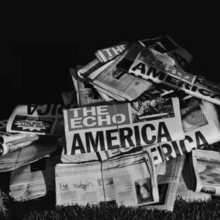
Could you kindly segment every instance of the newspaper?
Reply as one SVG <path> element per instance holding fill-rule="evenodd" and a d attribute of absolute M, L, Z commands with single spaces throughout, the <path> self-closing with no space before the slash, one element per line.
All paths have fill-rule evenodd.
<path fill-rule="evenodd" d="M 175 64 L 179 67 L 183 68 L 183 69 L 193 61 L 193 57 L 187 50 L 183 48 L 174 41 L 169 35 L 164 35 L 166 36 L 155 37 L 157 38 L 147 39 L 141 40 L 141 41 L 146 47 L 151 48 L 162 53 L 167 55 L 171 57 L 175 60 Z"/>
<path fill-rule="evenodd" d="M 150 204 L 154 203 L 159 201 L 159 198 L 157 184 L 154 166 L 151 164 L 149 156 L 142 151 L 138 151 L 141 153 L 134 153 L 123 156 L 112 158 L 103 162 L 102 171 L 103 169 L 103 178 L 105 193 L 106 202 L 114 200 L 118 205 L 129 206 L 138 206 Z"/>
<path fill-rule="evenodd" d="M 211 195 L 206 193 L 196 192 L 195 192 L 192 190 L 188 189 L 186 185 L 182 175 L 181 174 L 179 186 L 178 187 L 176 199 L 177 197 L 177 199 L 181 198 L 187 201 L 207 201 L 211 199 Z"/>
<path fill-rule="evenodd" d="M 95 54 L 97 58 L 100 62 L 105 62 L 109 61 L 113 59 L 120 54 L 126 49 L 128 45 L 126 44 L 122 44 L 120 45 L 116 45 L 112 47 L 102 49 L 98 50 Z"/>
<path fill-rule="evenodd" d="M 17 134 L 6 132 L 6 128 L 8 120 L 9 119 L 0 121 L 0 156 L 5 155 L 16 150 L 27 146 L 39 139 L 38 135 L 34 134 L 29 134 L 15 133 Z"/>
<path fill-rule="evenodd" d="M 143 102 L 137 109 L 132 108 L 131 103 L 125 103 L 95 106 L 90 106 L 81 108 L 63 109 L 64 117 L 66 144 L 66 148 L 63 149 L 63 155 L 70 155 L 118 149 L 128 147 L 133 147 L 145 145 L 151 145 L 155 143 L 165 142 L 183 139 L 185 137 L 182 126 L 179 107 L 179 102 L 178 98 L 173 98 L 169 99 L 161 99 Z"/>
<path fill-rule="evenodd" d="M 156 59 L 152 52 L 148 48 L 137 45 L 134 44 L 127 52 L 127 54 L 124 59 L 120 60 L 122 61 L 117 64 L 117 69 L 128 72 L 133 75 L 140 76 L 145 79 L 149 81 L 153 81 L 155 83 L 163 83 L 173 88 L 183 90 L 188 94 L 200 98 L 218 105 L 220 105 L 220 89 L 219 85 L 218 85 L 213 82 L 205 80 L 202 78 L 186 72 L 182 70 Z M 134 58 L 133 53 L 138 54 L 135 59 L 130 59 L 130 57 Z M 139 51 L 139 53 L 136 52 Z"/>
<path fill-rule="evenodd" d="M 5 155 L 9 153 L 17 150 L 18 149 L 23 148 L 33 143 L 34 141 L 39 140 L 39 137 L 35 134 L 15 134 L 8 136 L 4 135 L 0 136 L 0 156 L 3 155 Z"/>
<path fill-rule="evenodd" d="M 192 156 L 193 172 L 195 173 L 196 181 L 196 190 L 194 191 L 206 193 L 216 196 L 220 196 L 220 153 L 215 151 L 199 150 L 193 150 L 192 152 Z"/>
<path fill-rule="evenodd" d="M 92 104 L 99 102 L 102 102 L 103 100 L 99 93 L 95 90 L 91 84 L 87 83 L 80 78 L 77 74 L 76 70 L 72 68 L 70 70 L 70 74 L 72 78 L 73 82 L 76 92 L 77 99 L 78 105 L 79 106 L 87 105 Z"/>
<path fill-rule="evenodd" d="M 37 161 L 19 168 L 13 171 L 12 172 L 10 178 L 10 191 L 9 195 L 16 201 L 19 201 L 30 200 L 44 196 L 55 192 L 55 165 L 59 163 L 60 161 L 60 155 L 56 155 L 48 157 L 49 156 L 47 156 Z"/>
<path fill-rule="evenodd" d="M 88 77 L 94 85 L 104 88 L 110 92 L 128 100 L 131 101 L 135 99 L 139 96 L 145 91 L 149 89 L 152 85 L 152 83 L 137 77 L 131 75 L 124 71 L 118 71 L 116 68 L 117 63 L 126 55 L 127 51 L 124 52 L 114 60 L 110 61 L 94 71 L 91 71 Z"/>
<path fill-rule="evenodd" d="M 6 128 L 8 120 L 9 119 L 3 119 L 5 120 L 1 120 L 0 123 L 0 135 L 7 135 L 7 136 L 11 134 L 7 132 L 6 133 Z"/>
<path fill-rule="evenodd" d="M 173 210 L 176 198 L 176 195 L 180 179 L 181 174 L 183 167 L 185 159 L 185 154 L 181 156 L 166 163 L 166 170 L 165 174 L 161 175 L 158 175 L 157 180 L 158 184 L 159 196 L 159 202 L 145 208 L 164 210 L 167 210 L 172 212 Z"/>
<path fill-rule="evenodd" d="M 35 142 L 23 148 L 17 150 L 13 152 L 7 154 L 0 157 L 0 172 L 6 172 L 14 170 L 31 163 L 36 161 L 54 152 L 58 149 L 57 145 L 53 143 L 47 144 L 49 143 L 43 143 Z"/>
<path fill-rule="evenodd" d="M 190 105 L 186 108 L 187 105 L 184 106 L 185 108 L 181 110 L 182 120 L 183 129 L 185 133 L 185 138 L 182 140 L 173 141 L 165 143 L 160 143 L 149 146 L 143 146 L 143 149 L 151 152 L 153 160 L 154 165 L 157 165 L 161 163 L 177 157 L 186 153 L 190 152 L 194 149 L 198 148 L 201 149 L 205 149 L 209 146 L 218 142 L 220 138 L 220 134 L 217 125 L 213 119 L 213 115 L 217 114 L 214 111 L 210 112 L 210 108 L 205 104 L 207 103 L 200 102 L 200 106 L 198 103 L 192 104 L 187 103 Z M 100 157 L 104 160 L 120 153 L 121 149 L 116 149 L 106 152 L 100 152 Z M 127 151 L 132 149 L 132 146 L 125 149 Z M 220 152 L 220 145 L 217 147 Z"/>
<path fill-rule="evenodd" d="M 63 106 L 60 104 L 29 104 L 27 105 L 20 105 L 15 108 L 10 117 L 7 124 L 7 132 L 18 133 L 29 133 L 41 135 L 56 135 L 60 136 L 64 134 L 63 114 L 62 109 L 63 111 Z"/>
<path fill-rule="evenodd" d="M 76 203 L 80 205 L 93 204 L 98 204 L 102 202 L 113 202 L 122 205 L 129 205 L 136 206 L 150 204 L 159 201 L 158 191 L 156 182 L 156 179 L 152 178 L 151 173 L 156 171 L 150 171 L 146 161 L 146 155 L 141 151 L 135 154 L 112 158 L 110 160 L 103 162 L 93 162 L 77 164 L 58 164 L 56 167 L 56 205 L 70 205 Z"/>
<path fill-rule="evenodd" d="M 200 104 L 202 105 L 197 105 L 186 108 L 181 110 L 182 120 L 183 129 L 185 133 L 185 139 L 181 140 L 164 143 L 154 145 L 150 146 L 144 146 L 144 149 L 151 152 L 153 157 L 154 164 L 158 164 L 164 161 L 164 159 L 168 161 L 169 160 L 190 152 L 194 149 L 199 149 L 203 148 L 208 145 L 218 142 L 220 139 L 220 131 L 214 122 L 208 110 L 204 104 Z"/>

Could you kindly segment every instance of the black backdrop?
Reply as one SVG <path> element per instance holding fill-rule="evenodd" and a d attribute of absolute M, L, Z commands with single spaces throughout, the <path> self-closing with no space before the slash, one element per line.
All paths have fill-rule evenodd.
<path fill-rule="evenodd" d="M 10 47 L 10 55 L 9 70 L 6 75 L 1 76 L 1 98 L 2 102 L 1 115 L 1 119 L 9 117 L 13 109 L 17 104 L 34 103 L 48 103 L 61 102 L 61 92 L 69 90 L 72 86 L 72 82 L 68 72 L 70 67 L 74 67 L 78 64 L 84 65 L 90 61 L 95 57 L 94 52 L 98 49 L 111 46 L 121 41 L 133 41 L 141 39 L 160 36 L 168 33 L 175 41 L 190 52 L 194 57 L 193 64 L 187 70 L 195 74 L 202 74 L 213 80 L 217 80 L 216 73 L 206 72 L 204 65 L 203 59 L 206 55 L 204 52 L 204 37 L 196 30 L 189 32 L 182 28 L 176 29 L 175 28 L 170 31 L 166 29 L 162 30 L 154 27 L 154 29 L 138 29 L 132 32 L 129 27 L 122 30 L 115 31 L 114 33 L 109 34 L 110 28 L 104 29 L 98 26 L 97 30 L 85 31 L 84 32 L 76 31 L 72 36 L 64 35 L 59 40 L 59 37 L 43 38 L 36 36 L 33 38 L 13 38 Z"/>

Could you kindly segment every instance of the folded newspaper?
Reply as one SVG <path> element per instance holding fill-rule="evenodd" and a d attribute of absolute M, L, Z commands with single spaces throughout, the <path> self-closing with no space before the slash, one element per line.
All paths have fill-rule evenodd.
<path fill-rule="evenodd" d="M 23 148 L 17 149 L 17 150 L 7 154 L 0 157 L 0 172 L 6 172 L 14 170 L 18 168 L 36 161 L 54 152 L 59 148 L 56 144 L 50 143 L 51 144 L 45 143 L 35 142 Z"/>
<path fill-rule="evenodd" d="M 95 162 L 76 164 L 58 164 L 56 167 L 56 205 L 70 205 L 76 203 L 80 205 L 93 204 L 98 204 L 104 202 L 113 202 L 120 205 L 137 206 L 150 204 L 159 201 L 158 191 L 154 166 L 149 166 L 150 160 L 147 154 L 142 151 L 137 151 L 136 153 L 121 155 L 123 156 L 112 158 L 107 161 L 101 162 L 95 161 Z"/>
<path fill-rule="evenodd" d="M 70 155 L 110 150 L 127 147 L 134 147 L 144 145 L 153 145 L 151 144 L 184 139 L 184 134 L 180 114 L 178 98 L 165 99 L 161 98 L 150 101 L 142 102 L 134 109 L 133 106 L 137 103 L 127 103 L 91 106 L 79 108 L 67 109 L 63 109 L 64 116 L 66 147 L 63 151 L 63 155 Z"/>
<path fill-rule="evenodd" d="M 146 207 L 147 208 L 163 210 L 173 211 L 177 193 L 178 187 L 180 183 L 180 179 L 183 167 L 185 160 L 185 155 L 183 155 L 171 160 L 164 164 L 165 166 L 165 173 L 157 176 L 158 187 L 159 193 L 159 202 Z"/>
<path fill-rule="evenodd" d="M 16 200 L 17 201 L 31 200 L 37 198 L 47 195 L 50 193 L 54 193 L 55 191 L 55 167 L 60 161 L 60 155 L 48 156 L 48 155 L 37 161 L 27 165 L 21 167 L 17 169 L 12 171 L 10 178 L 10 196 Z"/>
<path fill-rule="evenodd" d="M 25 147 L 31 144 L 37 140 L 39 140 L 39 136 L 35 134 L 26 134 L 18 133 L 14 134 L 12 133 L 6 132 L 6 128 L 8 120 L 2 120 L 4 121 L 0 121 L 0 156 L 3 155 L 16 151 L 18 149 L 24 148 Z"/>
<path fill-rule="evenodd" d="M 199 150 L 193 150 L 192 153 L 192 158 L 193 172 L 195 173 L 196 181 L 196 190 L 194 191 L 206 193 L 216 196 L 220 196 L 220 153 L 215 151 Z"/>
<path fill-rule="evenodd" d="M 180 182 L 178 188 L 176 198 L 177 196 L 177 199 L 181 198 L 187 201 L 206 201 L 211 200 L 211 195 L 209 194 L 200 192 L 196 192 L 187 188 L 187 187 L 181 174 Z"/>

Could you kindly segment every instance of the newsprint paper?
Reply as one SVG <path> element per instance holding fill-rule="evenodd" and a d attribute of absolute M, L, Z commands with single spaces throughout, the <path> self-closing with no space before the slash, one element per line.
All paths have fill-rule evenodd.
<path fill-rule="evenodd" d="M 164 166 L 166 166 L 166 169 L 165 174 L 159 175 L 157 176 L 159 195 L 159 202 L 150 206 L 150 207 L 147 206 L 147 208 L 152 208 L 163 210 L 173 211 L 174 206 L 176 198 L 176 195 L 179 183 L 180 183 L 180 179 L 185 160 L 185 155 L 183 155 L 176 158 L 165 163 L 164 162 Z"/>
<path fill-rule="evenodd" d="M 202 104 L 188 107 L 181 110 L 181 114 L 183 130 L 185 133 L 185 138 L 180 140 L 173 141 L 164 143 L 159 143 L 151 145 L 142 146 L 144 150 L 148 151 L 152 156 L 153 164 L 157 165 L 165 161 L 168 161 L 175 158 L 179 156 L 190 152 L 194 149 L 202 149 L 206 146 L 218 142 L 220 139 L 220 131 L 216 124 L 213 120 L 213 116 L 210 114 L 210 110 L 206 104 Z M 126 147 L 128 148 L 115 149 L 107 151 L 103 151 L 99 152 L 101 159 L 105 160 L 118 154 L 124 149 L 124 151 L 131 150 L 132 147 Z"/>
<path fill-rule="evenodd" d="M 192 152 L 192 157 L 193 169 L 195 173 L 196 179 L 196 191 L 199 192 L 207 193 L 213 195 L 220 196 L 220 152 L 204 150 L 195 150 L 193 151 Z"/>
<path fill-rule="evenodd" d="M 60 104 L 30 104 L 26 105 L 20 105 L 15 108 L 8 121 L 7 126 L 7 132 L 16 133 L 29 133 L 43 135 L 59 135 L 59 136 L 63 135 L 64 131 L 63 120 L 63 114 L 62 110 L 63 106 Z"/>
<path fill-rule="evenodd" d="M 158 190 L 155 175 L 154 165 L 148 166 L 150 161 L 148 155 L 142 151 L 138 151 L 129 155 L 129 154 L 118 157 L 112 158 L 110 160 L 102 162 L 96 161 L 87 163 L 57 164 L 55 171 L 56 175 L 55 179 L 56 183 L 56 205 L 70 205 L 76 203 L 80 205 L 93 204 L 98 204 L 102 202 L 111 202 L 116 203 L 119 205 L 124 205 L 139 206 L 154 203 L 159 201 Z"/>
<path fill-rule="evenodd" d="M 220 139 L 220 131 L 215 123 L 212 118 L 205 104 L 193 106 L 181 110 L 182 121 L 183 129 L 185 133 L 185 138 L 181 140 L 173 141 L 165 143 L 157 144 L 150 146 L 144 146 L 144 149 L 151 152 L 153 158 L 154 164 L 158 164 L 164 161 L 164 160 L 168 161 L 169 160 L 190 152 L 194 149 L 199 149 L 203 148 L 208 145 L 218 142 Z"/>
<path fill-rule="evenodd" d="M 131 103 L 109 104 L 97 106 L 89 106 L 80 108 L 66 109 L 63 110 L 64 116 L 66 147 L 63 149 L 62 156 L 94 152 L 118 149 L 128 147 L 133 147 L 145 145 L 151 145 L 157 143 L 184 139 L 185 136 L 183 131 L 179 107 L 179 102 L 178 98 L 171 98 L 165 99 L 161 98 L 159 99 L 140 103 L 137 105 L 133 103 L 136 108 L 133 108 Z"/>
<path fill-rule="evenodd" d="M 139 76 L 149 81 L 150 80 L 155 83 L 163 83 L 173 88 L 182 90 L 188 94 L 213 103 L 219 105 L 220 105 L 220 89 L 219 85 L 213 82 L 205 80 L 202 78 L 186 72 L 169 64 L 157 59 L 149 48 L 143 47 L 139 45 L 134 44 L 128 51 L 126 55 L 117 65 L 117 69 L 123 71 L 128 72 L 133 75 Z"/>

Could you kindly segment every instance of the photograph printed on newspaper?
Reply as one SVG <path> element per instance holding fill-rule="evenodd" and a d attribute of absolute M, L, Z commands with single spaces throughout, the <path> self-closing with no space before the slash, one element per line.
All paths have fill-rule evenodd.
<path fill-rule="evenodd" d="M 151 145 L 156 143 L 165 142 L 184 139 L 185 135 L 184 134 L 180 115 L 179 102 L 178 98 L 173 98 L 169 99 L 162 99 L 149 101 L 148 105 L 145 101 L 143 106 L 136 109 L 132 108 L 131 103 L 126 103 L 91 106 L 79 108 L 68 109 L 64 109 L 64 121 L 65 127 L 66 147 L 63 151 L 63 155 L 70 155 L 102 151 L 111 150 L 128 147 L 135 147 L 145 145 Z"/>

